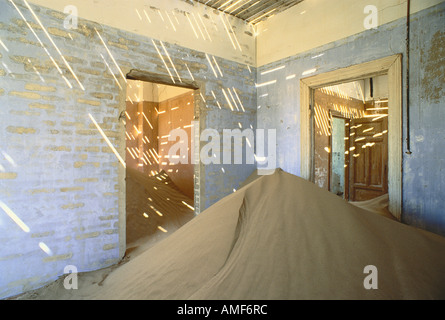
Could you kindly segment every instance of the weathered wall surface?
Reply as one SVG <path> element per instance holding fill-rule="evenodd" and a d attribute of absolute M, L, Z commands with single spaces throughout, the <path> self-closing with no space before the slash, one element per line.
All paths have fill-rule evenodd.
<path fill-rule="evenodd" d="M 445 141 L 444 137 L 445 99 L 443 92 L 444 66 L 445 61 L 443 45 L 444 39 L 445 2 L 414 14 L 411 19 L 410 96 L 410 117 L 411 155 L 406 154 L 406 145 L 404 144 L 403 157 L 403 222 L 445 235 L 444 193 L 445 187 L 445 164 L 444 160 Z M 406 32 L 405 19 L 400 19 L 395 21 L 344 39 L 330 43 L 303 53 L 285 58 L 263 66 L 258 69 L 258 83 L 263 84 L 272 83 L 258 87 L 258 128 L 277 128 L 277 166 L 296 175 L 300 175 L 300 80 L 304 71 L 316 68 L 315 74 L 322 73 L 400 53 L 404 55 L 403 86 L 406 78 Z M 406 117 L 406 92 L 403 88 L 403 128 L 404 142 L 407 136 Z M 276 68 L 281 69 L 267 73 Z"/>
<path fill-rule="evenodd" d="M 63 274 L 66 265 L 75 265 L 79 272 L 102 268 L 116 263 L 122 256 L 125 250 L 125 170 L 105 138 L 125 160 L 125 127 L 118 119 L 121 112 L 125 110 L 125 76 L 132 68 L 164 76 L 196 82 L 200 88 L 195 99 L 200 125 L 217 129 L 237 127 L 239 122 L 245 126 L 256 125 L 255 69 L 242 64 L 211 55 L 84 20 L 79 20 L 78 29 L 67 30 L 62 27 L 66 14 L 33 5 L 28 7 L 22 2 L 0 1 L 0 156 L 0 297 L 7 297 L 42 285 Z M 233 171 L 227 169 L 224 174 L 219 165 L 200 166 L 197 186 L 201 201 L 197 205 L 202 210 L 226 195 L 251 173 L 253 166 L 236 166 Z M 246 112 L 233 112 L 221 90 L 236 90 Z M 210 62 L 214 67 L 217 61 L 222 72 L 214 75 Z"/>
<path fill-rule="evenodd" d="M 119 29 L 160 40 L 183 47 L 216 55 L 229 60 L 256 66 L 256 50 L 254 31 L 253 27 L 241 20 L 197 2 L 184 0 L 100 0 L 30 0 L 29 2 L 63 12 L 67 6 L 76 6 L 77 14 L 82 18 Z"/>

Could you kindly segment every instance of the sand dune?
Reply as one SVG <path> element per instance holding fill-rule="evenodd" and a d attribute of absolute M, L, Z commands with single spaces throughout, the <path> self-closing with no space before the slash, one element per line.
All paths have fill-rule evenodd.
<path fill-rule="evenodd" d="M 370 200 L 365 201 L 351 202 L 350 203 L 359 207 L 389 218 L 393 220 L 397 220 L 391 213 L 389 209 L 389 197 L 388 193 Z"/>
<path fill-rule="evenodd" d="M 28 298 L 65 299 L 224 299 L 232 300 L 263 299 L 445 299 L 445 238 L 403 224 L 345 202 L 340 198 L 296 176 L 277 170 L 273 175 L 258 177 L 234 193 L 224 198 L 187 223 L 165 239 L 102 276 L 101 281 L 85 281 L 76 292 L 64 293 L 55 283 L 52 290 L 45 288 Z M 375 266 L 378 271 L 378 289 L 368 290 L 363 286 L 366 275 L 363 269 L 369 265 Z"/>

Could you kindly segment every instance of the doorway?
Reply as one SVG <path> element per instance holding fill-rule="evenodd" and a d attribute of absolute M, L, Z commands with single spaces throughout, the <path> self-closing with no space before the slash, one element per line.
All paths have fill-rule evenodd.
<path fill-rule="evenodd" d="M 401 79 L 402 81 L 401 55 L 395 55 L 364 63 L 301 79 L 300 84 L 300 110 L 301 164 L 300 175 L 305 179 L 316 182 L 315 141 L 317 127 L 315 121 L 319 121 L 322 126 L 328 140 L 324 152 L 331 153 L 332 143 L 328 128 L 332 125 L 333 113 L 317 112 L 314 96 L 317 89 L 325 88 L 386 75 L 387 81 L 388 99 L 380 101 L 376 100 L 379 104 L 384 102 L 388 106 L 367 106 L 369 114 L 362 110 L 352 111 L 362 115 L 361 118 L 375 119 L 373 124 L 377 124 L 377 120 L 384 119 L 379 127 L 372 130 L 382 130 L 372 134 L 373 141 L 366 138 L 371 134 L 369 124 L 361 123 L 349 114 L 346 118 L 341 109 L 337 111 L 346 119 L 344 124 L 350 128 L 354 127 L 353 134 L 358 136 L 358 141 L 353 141 L 356 145 L 349 145 L 347 151 L 353 151 L 358 148 L 371 150 L 371 146 L 375 141 L 375 146 L 385 142 L 376 140 L 386 134 L 387 139 L 387 151 L 381 151 L 380 155 L 387 154 L 387 165 L 382 165 L 380 178 L 387 177 L 386 187 L 389 198 L 389 209 L 396 219 L 401 220 L 402 210 L 402 93 Z M 349 170 L 349 174 L 355 174 L 356 182 L 364 184 L 363 177 L 369 177 L 369 173 L 365 173 L 364 169 L 368 163 L 372 165 L 372 161 L 365 161 L 365 155 L 359 160 L 349 156 L 349 166 L 357 168 L 353 171 Z M 329 173 L 330 169 L 325 174 L 325 188 L 333 188 L 330 184 L 329 178 L 334 182 L 335 177 Z M 333 161 L 342 160 L 324 155 L 332 165 Z M 379 112 L 386 110 L 386 115 L 375 115 Z M 360 194 L 358 183 L 354 192 Z M 361 172 L 357 172 L 358 168 L 363 168 Z M 348 187 L 349 193 L 352 191 L 351 186 Z M 376 178 L 369 178 L 372 183 Z M 346 197 L 346 190 L 341 196 Z M 382 133 L 382 136 L 374 136 L 374 135 Z M 377 157 L 372 154 L 367 157 Z M 358 161 L 364 161 L 361 165 Z M 351 182 L 351 176 L 347 181 Z M 353 196 L 349 194 L 349 199 Z"/>
<path fill-rule="evenodd" d="M 137 248 L 150 246 L 172 233 L 190 220 L 195 217 L 194 189 L 194 165 L 190 162 L 173 164 L 170 158 L 170 147 L 178 142 L 175 135 L 170 139 L 172 130 L 180 129 L 188 135 L 188 159 L 191 159 L 191 135 L 195 109 L 195 89 L 139 80 L 128 79 L 126 93 L 126 108 L 119 118 L 125 127 L 126 155 L 126 239 L 127 253 Z"/>
<path fill-rule="evenodd" d="M 314 90 L 314 110 L 312 114 L 313 138 L 313 154 L 314 182 L 320 187 L 328 190 L 348 201 L 362 201 L 369 200 L 388 194 L 388 178 L 387 174 L 388 160 L 388 75 L 382 75 L 320 88 Z"/>

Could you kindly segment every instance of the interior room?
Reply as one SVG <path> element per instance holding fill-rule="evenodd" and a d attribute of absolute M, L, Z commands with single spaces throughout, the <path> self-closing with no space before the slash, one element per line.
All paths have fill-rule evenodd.
<path fill-rule="evenodd" d="M 281 0 L 95 0 L 0 0 L 0 300 L 154 300 L 445 299 L 445 125 L 445 50 L 445 0 Z"/>

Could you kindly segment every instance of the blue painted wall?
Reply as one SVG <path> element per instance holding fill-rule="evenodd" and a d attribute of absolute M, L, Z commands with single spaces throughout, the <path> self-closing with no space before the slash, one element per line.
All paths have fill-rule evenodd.
<path fill-rule="evenodd" d="M 411 155 L 405 154 L 407 144 L 404 144 L 403 165 L 403 222 L 421 228 L 440 234 L 445 236 L 445 99 L 444 95 L 445 71 L 445 2 L 411 16 L 410 83 L 410 117 Z M 258 83 L 276 80 L 274 84 L 258 88 L 258 128 L 277 128 L 277 166 L 296 175 L 300 175 L 300 79 L 303 72 L 313 68 L 317 68 L 316 74 L 322 73 L 400 53 L 403 54 L 403 83 L 406 77 L 406 19 L 402 19 L 323 46 L 258 68 Z M 261 72 L 283 65 L 284 69 L 262 75 Z M 404 109 L 404 123 L 403 132 L 404 142 L 407 136 L 406 113 Z M 406 109 L 406 93 L 403 89 L 403 108 Z M 286 81 L 286 77 L 296 73 L 295 78 Z"/>

